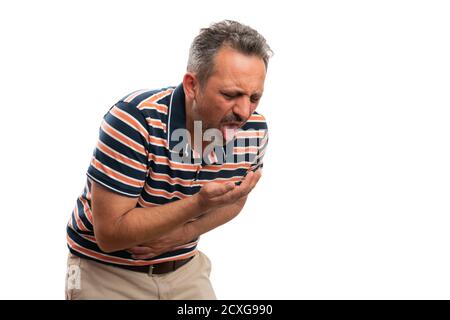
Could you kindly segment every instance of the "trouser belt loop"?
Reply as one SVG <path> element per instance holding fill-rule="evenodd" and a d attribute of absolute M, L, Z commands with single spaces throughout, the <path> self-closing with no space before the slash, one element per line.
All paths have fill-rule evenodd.
<path fill-rule="evenodd" d="M 155 265 L 150 265 L 149 268 L 148 275 L 151 276 L 153 275 L 153 271 L 155 267 L 153 266 Z"/>

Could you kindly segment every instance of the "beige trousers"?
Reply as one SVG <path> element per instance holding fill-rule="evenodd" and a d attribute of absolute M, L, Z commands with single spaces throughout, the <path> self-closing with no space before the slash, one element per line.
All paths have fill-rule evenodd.
<path fill-rule="evenodd" d="M 165 300 L 216 299 L 209 277 L 211 270 L 211 263 L 206 255 L 198 251 L 193 259 L 173 272 L 159 275 L 151 275 L 107 265 L 90 260 L 81 258 L 69 253 L 67 265 L 66 286 L 66 299 L 71 300 L 97 299 L 102 300 L 106 299 L 117 300 L 129 299 L 142 300 Z"/>

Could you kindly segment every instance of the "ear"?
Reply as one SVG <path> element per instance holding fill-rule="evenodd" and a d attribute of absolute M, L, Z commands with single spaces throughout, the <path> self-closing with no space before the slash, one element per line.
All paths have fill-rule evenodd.
<path fill-rule="evenodd" d="M 198 91 L 198 81 L 195 74 L 190 72 L 188 72 L 184 75 L 183 80 L 183 88 L 187 98 L 191 99 L 189 100 L 194 100 Z"/>

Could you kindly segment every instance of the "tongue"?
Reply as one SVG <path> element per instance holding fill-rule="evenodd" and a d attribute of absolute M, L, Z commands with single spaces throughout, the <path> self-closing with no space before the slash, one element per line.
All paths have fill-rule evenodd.
<path fill-rule="evenodd" d="M 222 132 L 224 137 L 227 142 L 233 140 L 237 132 L 237 127 L 235 126 L 224 125 L 223 128 Z"/>

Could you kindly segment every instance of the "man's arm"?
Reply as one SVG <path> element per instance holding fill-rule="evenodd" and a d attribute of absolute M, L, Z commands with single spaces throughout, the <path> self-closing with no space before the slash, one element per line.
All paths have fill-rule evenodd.
<path fill-rule="evenodd" d="M 94 226 L 94 231 L 98 245 L 105 252 L 112 252 L 125 249 L 135 245 L 155 239 L 202 213 L 198 201 L 192 197 L 173 202 L 162 206 L 147 208 L 136 208 L 138 198 L 131 198 L 123 196 L 111 191 L 97 183 L 93 182 L 92 187 L 92 203 Z"/>
<path fill-rule="evenodd" d="M 225 207 L 219 208 L 201 216 L 200 218 L 192 222 L 187 223 L 187 232 L 189 236 L 192 239 L 196 238 L 203 234 L 208 232 L 230 221 L 236 217 L 240 212 L 244 206 L 247 198 L 246 196 L 240 199 L 235 203 Z"/>
<path fill-rule="evenodd" d="M 92 186 L 92 204 L 94 220 L 94 230 L 99 247 L 106 252 L 112 252 L 131 248 L 144 243 L 149 243 L 186 226 L 187 222 L 211 210 L 217 209 L 234 203 L 243 197 L 246 197 L 253 188 L 260 177 L 260 172 L 248 174 L 240 186 L 236 186 L 232 183 L 223 184 L 212 182 L 203 186 L 200 192 L 191 197 L 160 206 L 147 208 L 136 208 L 137 199 L 125 197 L 111 191 L 94 182 Z M 204 224 L 211 223 L 210 218 L 205 221 L 196 225 L 199 230 L 205 229 Z"/>
<path fill-rule="evenodd" d="M 138 259 L 148 259 L 173 250 L 178 246 L 185 244 L 189 241 L 197 238 L 201 235 L 210 231 L 230 221 L 238 215 L 246 202 L 247 196 L 244 196 L 235 203 L 210 211 L 203 215 L 193 222 L 189 222 L 179 227 L 173 231 L 151 242 L 140 245 L 129 250 L 129 252 L 133 254 L 133 258 Z"/>

